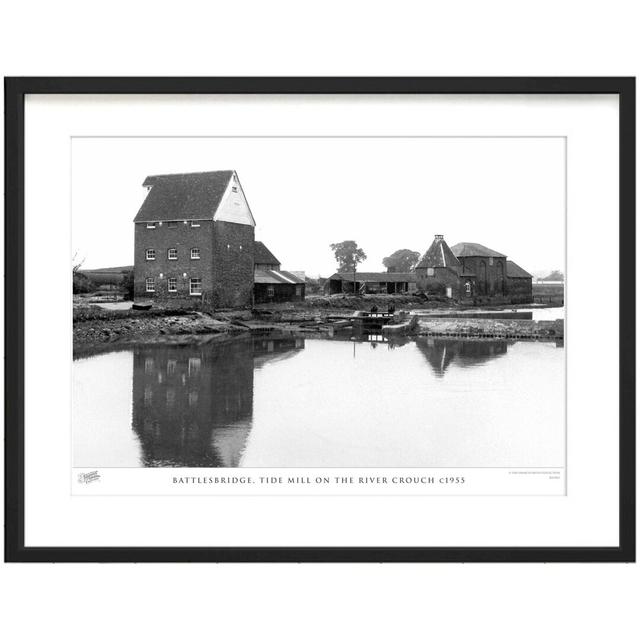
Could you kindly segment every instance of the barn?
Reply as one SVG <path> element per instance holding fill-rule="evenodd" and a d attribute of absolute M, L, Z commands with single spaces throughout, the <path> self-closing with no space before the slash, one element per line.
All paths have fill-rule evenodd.
<path fill-rule="evenodd" d="M 254 302 L 257 304 L 275 302 L 295 302 L 304 300 L 305 296 L 305 280 L 291 272 L 280 270 L 256 270 L 254 274 Z"/>
<path fill-rule="evenodd" d="M 354 278 L 355 280 L 355 291 L 364 294 L 390 294 L 413 293 L 417 290 L 415 273 L 383 272 L 356 272 L 355 277 L 352 273 L 334 273 L 327 281 L 325 287 L 329 294 L 354 293 Z"/>
<path fill-rule="evenodd" d="M 287 302 L 295 302 L 304 300 L 306 287 L 303 273 L 283 271 L 280 262 L 262 241 L 255 241 L 254 246 L 254 303 Z"/>
<path fill-rule="evenodd" d="M 517 303 L 520 302 L 527 303 L 532 301 L 533 292 L 532 291 L 532 275 L 527 272 L 514 262 L 507 259 L 506 267 L 507 285 L 511 302 Z"/>
<path fill-rule="evenodd" d="M 262 241 L 254 241 L 254 270 L 279 270 L 281 267 L 281 263 L 267 247 Z"/>
<path fill-rule="evenodd" d="M 416 267 L 417 281 L 419 289 L 429 295 L 449 298 L 468 303 L 532 303 L 532 276 L 505 255 L 478 243 L 464 242 L 449 247 L 442 235 L 436 235 L 432 243 Z"/>

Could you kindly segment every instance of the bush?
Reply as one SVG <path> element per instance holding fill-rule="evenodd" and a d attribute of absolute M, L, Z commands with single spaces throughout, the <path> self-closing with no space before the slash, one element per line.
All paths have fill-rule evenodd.
<path fill-rule="evenodd" d="M 95 291 L 96 287 L 94 283 L 84 274 L 74 270 L 73 275 L 73 294 L 90 293 Z"/>
<path fill-rule="evenodd" d="M 124 291 L 124 300 L 134 300 L 134 274 L 133 270 L 127 271 L 123 277 L 122 283 L 122 287 Z"/>

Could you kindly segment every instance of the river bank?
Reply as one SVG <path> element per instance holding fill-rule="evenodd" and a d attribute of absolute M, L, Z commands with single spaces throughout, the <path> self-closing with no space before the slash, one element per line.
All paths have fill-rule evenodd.
<path fill-rule="evenodd" d="M 416 334 L 433 337 L 469 338 L 482 339 L 522 339 L 545 340 L 564 340 L 564 321 L 560 320 L 500 319 L 483 319 L 458 317 L 454 318 L 430 318 L 420 317 L 417 324 Z"/>
<path fill-rule="evenodd" d="M 369 309 L 374 306 L 384 311 L 391 305 L 398 309 L 425 308 L 434 309 L 445 308 L 446 304 L 436 301 L 425 302 L 423 298 L 415 296 L 381 296 L 312 296 L 298 304 L 287 303 L 258 305 L 254 309 L 224 310 L 209 312 L 192 309 L 174 308 L 157 306 L 145 311 L 123 308 L 123 304 L 88 304 L 79 298 L 75 301 L 73 312 L 73 332 L 74 348 L 113 343 L 192 343 L 226 339 L 261 328 L 274 325 L 296 327 L 305 332 L 326 322 L 338 322 L 351 316 L 354 311 Z"/>
<path fill-rule="evenodd" d="M 223 341 L 244 334 L 249 334 L 250 330 L 242 324 L 242 320 L 234 316 L 218 318 L 199 312 L 192 312 L 160 310 L 143 311 L 125 310 L 91 310 L 79 312 L 74 311 L 73 336 L 74 354 L 116 344 L 194 344 L 212 341 Z"/>
<path fill-rule="evenodd" d="M 350 334 L 355 313 L 350 307 L 314 307 L 287 305 L 271 305 L 249 310 L 238 310 L 209 313 L 191 310 L 156 308 L 145 311 L 129 309 L 108 309 L 85 305 L 74 308 L 73 336 L 74 356 L 79 356 L 133 345 L 188 345 L 225 342 L 253 335 L 265 335 L 277 333 L 303 337 L 333 337 Z M 560 320 L 536 320 L 517 318 L 492 317 L 480 318 L 458 313 L 450 307 L 450 315 L 446 318 L 446 306 L 433 304 L 434 315 L 425 315 L 410 308 L 398 311 L 392 323 L 386 326 L 384 332 L 389 337 L 397 334 L 478 339 L 490 338 L 548 340 L 564 339 L 564 322 Z M 419 307 L 423 313 L 425 305 L 422 300 Z M 367 309 L 372 306 L 371 300 L 367 300 Z"/>

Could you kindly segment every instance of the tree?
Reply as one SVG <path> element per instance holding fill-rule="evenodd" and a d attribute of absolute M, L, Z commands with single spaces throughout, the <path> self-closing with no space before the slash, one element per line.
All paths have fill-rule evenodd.
<path fill-rule="evenodd" d="M 564 282 L 564 276 L 562 272 L 558 270 L 553 270 L 549 275 L 542 279 L 544 281 L 559 281 Z"/>
<path fill-rule="evenodd" d="M 72 271 L 74 274 L 78 272 L 84 263 L 85 262 L 85 258 L 83 258 L 79 260 L 78 257 L 78 251 L 76 251 L 73 256 L 72 261 Z"/>
<path fill-rule="evenodd" d="M 418 252 L 407 249 L 401 249 L 396 251 L 389 256 L 383 259 L 383 265 L 388 271 L 404 273 L 412 271 L 420 259 L 420 255 Z"/>
<path fill-rule="evenodd" d="M 334 252 L 335 258 L 338 263 L 338 273 L 344 273 L 355 272 L 357 265 L 367 259 L 367 257 L 364 251 L 358 247 L 356 242 L 352 240 L 348 240 L 339 243 L 331 244 L 330 247 Z"/>
<path fill-rule="evenodd" d="M 347 240 L 342 242 L 331 244 L 330 247 L 334 253 L 336 261 L 338 262 L 338 273 L 353 273 L 353 282 L 355 283 L 356 279 L 356 273 L 357 265 L 367 259 L 367 257 L 364 251 L 358 247 L 356 242 L 352 240 Z M 354 285 L 354 294 L 355 292 L 355 284 Z"/>
<path fill-rule="evenodd" d="M 79 271 L 72 271 L 73 285 L 73 293 L 75 294 L 90 293 L 96 290 L 96 285 L 83 273 Z"/>
<path fill-rule="evenodd" d="M 79 270 L 84 262 L 84 258 L 78 261 L 78 253 L 76 252 L 73 257 L 72 262 L 72 288 L 73 294 L 89 293 L 95 291 L 96 288 L 95 283 L 90 280 L 88 276 Z"/>

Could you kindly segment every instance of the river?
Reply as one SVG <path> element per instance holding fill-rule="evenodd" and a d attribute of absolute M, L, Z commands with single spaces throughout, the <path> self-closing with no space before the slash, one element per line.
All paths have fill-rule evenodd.
<path fill-rule="evenodd" d="M 73 460 L 76 467 L 445 467 L 564 466 L 565 431 L 564 349 L 551 342 L 489 340 L 475 341 L 416 338 L 388 342 L 370 341 L 254 338 L 212 346 L 140 346 L 75 360 L 73 364 Z"/>

